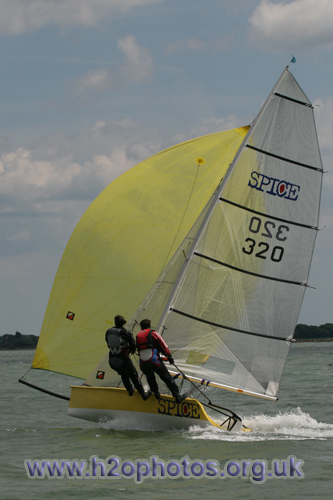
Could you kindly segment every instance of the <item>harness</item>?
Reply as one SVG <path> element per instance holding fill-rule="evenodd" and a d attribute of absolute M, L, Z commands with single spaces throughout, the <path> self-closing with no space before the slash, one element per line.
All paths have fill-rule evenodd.
<path fill-rule="evenodd" d="M 110 350 L 110 355 L 114 356 L 118 356 L 122 354 L 126 354 L 125 352 L 128 348 L 128 344 L 126 340 L 122 337 L 121 333 L 123 329 L 115 328 L 110 328 L 107 333 L 107 343 Z"/>

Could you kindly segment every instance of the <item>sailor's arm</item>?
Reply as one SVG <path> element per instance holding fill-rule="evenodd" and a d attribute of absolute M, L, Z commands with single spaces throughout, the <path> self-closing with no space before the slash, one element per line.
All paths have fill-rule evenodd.
<path fill-rule="evenodd" d="M 156 343 L 160 352 L 162 352 L 168 359 L 171 355 L 170 351 L 167 345 L 164 341 L 163 339 L 158 332 L 154 331 L 153 331 L 152 335 L 154 340 Z"/>
<path fill-rule="evenodd" d="M 126 341 L 127 341 L 129 348 L 130 353 L 133 354 L 135 353 L 136 349 L 136 344 L 133 336 L 132 333 L 127 330 L 126 329 L 124 334 L 123 332 L 123 336 Z"/>

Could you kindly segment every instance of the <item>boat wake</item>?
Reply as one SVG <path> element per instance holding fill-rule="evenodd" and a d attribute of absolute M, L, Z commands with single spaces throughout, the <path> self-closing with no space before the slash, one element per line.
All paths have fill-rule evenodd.
<path fill-rule="evenodd" d="M 107 430 L 122 431 L 166 431 L 166 427 L 156 425 L 146 421 L 131 418 L 127 418 L 121 417 L 123 418 L 105 419 L 100 419 L 98 425 L 99 427 Z"/>
<path fill-rule="evenodd" d="M 333 437 L 333 424 L 322 423 L 317 421 L 298 407 L 290 411 L 282 413 L 281 412 L 274 416 L 269 416 L 262 414 L 252 416 L 244 417 L 243 421 L 244 425 L 250 428 L 252 432 L 229 433 L 217 428 L 193 426 L 186 433 L 186 437 L 190 439 L 205 439 L 227 441 L 257 441 L 280 440 L 305 440 L 310 439 L 321 440 L 325 440 Z"/>
<path fill-rule="evenodd" d="M 124 418 L 118 418 L 111 420 L 100 421 L 98 425 L 101 429 L 117 431 L 159 431 L 181 433 L 185 439 L 214 440 L 236 442 L 267 441 L 274 440 L 324 440 L 333 438 L 333 424 L 322 423 L 313 418 L 307 413 L 303 412 L 299 407 L 287 412 L 281 412 L 274 416 L 270 416 L 261 414 L 244 417 L 244 425 L 252 430 L 252 432 L 230 432 L 208 425 L 204 427 L 198 425 L 194 425 L 187 429 L 168 429 L 147 422 Z"/>

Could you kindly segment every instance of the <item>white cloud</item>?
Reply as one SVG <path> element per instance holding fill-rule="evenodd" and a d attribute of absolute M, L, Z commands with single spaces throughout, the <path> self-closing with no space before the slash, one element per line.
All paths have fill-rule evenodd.
<path fill-rule="evenodd" d="M 105 88 L 109 80 L 109 74 L 105 69 L 101 69 L 96 71 L 90 70 L 82 77 L 78 81 L 76 85 L 76 89 L 78 93 L 83 92 L 88 89 L 101 90 Z"/>
<path fill-rule="evenodd" d="M 28 229 L 22 229 L 22 230 L 11 235 L 7 237 L 8 240 L 14 242 L 18 242 L 26 240 L 29 240 L 31 237 L 31 231 Z"/>
<path fill-rule="evenodd" d="M 251 26 L 250 36 L 256 42 L 272 49 L 297 47 L 301 49 L 324 44 L 331 44 L 333 41 L 333 4 L 332 0 L 294 0 L 288 3 L 284 2 L 273 3 L 271 0 L 262 0 L 249 19 Z"/>
<path fill-rule="evenodd" d="M 189 130 L 185 133 L 183 132 L 179 132 L 170 138 L 170 143 L 173 144 L 181 143 L 194 138 L 222 131 L 244 126 L 246 123 L 242 122 L 240 118 L 235 115 L 230 115 L 225 118 L 218 118 L 213 116 L 208 118 L 204 119 Z"/>
<path fill-rule="evenodd" d="M 139 83 L 143 81 L 151 81 L 154 70 L 153 59 L 149 49 L 139 46 L 136 39 L 133 35 L 127 35 L 126 37 L 119 39 L 117 45 L 119 50 L 124 54 L 125 58 L 118 68 L 112 70 L 100 69 L 96 71 L 90 70 L 82 77 L 77 81 L 74 87 L 74 95 L 79 95 L 90 91 L 99 91 L 107 89 L 117 89 L 128 83 Z"/>
<path fill-rule="evenodd" d="M 130 81 L 139 82 L 143 80 L 151 80 L 153 72 L 153 60 L 150 51 L 147 49 L 139 46 L 135 37 L 131 35 L 130 35 L 118 40 L 118 48 L 125 54 L 125 61 L 120 69 L 120 73 L 125 81 Z"/>
<path fill-rule="evenodd" d="M 205 43 L 201 40 L 195 37 L 193 37 L 189 39 L 178 40 L 169 44 L 166 49 L 166 54 L 170 54 L 186 50 L 200 50 L 205 47 Z"/>
<path fill-rule="evenodd" d="M 166 54 L 174 54 L 180 52 L 188 51 L 211 50 L 217 52 L 223 50 L 229 46 L 232 38 L 231 34 L 226 36 L 218 39 L 205 41 L 201 40 L 196 37 L 193 37 L 189 39 L 185 39 L 177 40 L 171 43 L 167 46 L 165 50 Z"/>
<path fill-rule="evenodd" d="M 54 134 L 40 139 L 26 148 L 21 147 L 13 151 L 3 153 L 0 157 L 0 214 L 11 214 L 25 210 L 32 211 L 39 210 L 36 204 L 47 201 L 61 200 L 90 199 L 97 195 L 109 182 L 140 161 L 158 151 L 159 143 L 154 133 L 145 133 L 138 124 L 129 119 L 109 122 L 100 121 L 95 124 L 91 130 L 80 136 L 67 136 L 60 134 Z"/>
<path fill-rule="evenodd" d="M 328 98 L 327 100 L 321 99 L 317 99 L 314 101 L 315 109 L 315 117 L 318 131 L 319 143 L 324 159 L 331 162 L 331 158 L 333 157 L 333 144 L 332 140 L 333 134 L 333 98 Z M 326 169 L 324 165 L 324 171 Z"/>
<path fill-rule="evenodd" d="M 37 29 L 43 26 L 53 24 L 61 27 L 74 25 L 89 26 L 95 25 L 99 22 L 112 19 L 112 17 L 120 13 L 125 13 L 134 7 L 138 7 L 160 2 L 164 0 L 0 0 L 0 32 L 5 34 L 16 35 Z"/>

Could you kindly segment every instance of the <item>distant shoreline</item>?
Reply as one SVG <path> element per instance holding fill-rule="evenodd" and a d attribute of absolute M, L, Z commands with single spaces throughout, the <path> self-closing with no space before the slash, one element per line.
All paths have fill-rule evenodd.
<path fill-rule="evenodd" d="M 321 338 L 319 339 L 296 339 L 296 343 L 301 343 L 324 342 L 333 342 L 333 338 Z"/>
<path fill-rule="evenodd" d="M 329 323 L 318 326 L 310 326 L 302 324 L 298 324 L 295 329 L 294 336 L 295 343 L 333 342 L 333 324 Z M 35 335 L 24 335 L 16 331 L 15 335 L 7 334 L 0 336 L 0 350 L 4 350 L 8 351 L 13 350 L 32 350 L 36 349 L 39 337 Z"/>
<path fill-rule="evenodd" d="M 36 345 L 35 347 L 31 346 L 24 346 L 6 347 L 0 346 L 0 351 L 3 350 L 1 351 L 7 350 L 5 351 L 20 350 L 34 350 L 36 349 Z"/>
<path fill-rule="evenodd" d="M 39 337 L 34 335 L 23 335 L 19 332 L 16 332 L 15 335 L 5 334 L 7 335 L 0 336 L 0 350 L 4 350 L 8 351 L 15 350 L 32 350 L 36 349 Z"/>

